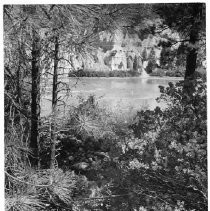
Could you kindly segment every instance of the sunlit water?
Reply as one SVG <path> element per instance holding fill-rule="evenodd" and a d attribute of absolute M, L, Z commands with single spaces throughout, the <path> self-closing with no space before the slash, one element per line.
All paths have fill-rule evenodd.
<path fill-rule="evenodd" d="M 154 109 L 157 105 L 161 106 L 165 106 L 157 103 L 156 98 L 160 96 L 159 85 L 167 86 L 169 82 L 177 82 L 183 78 L 177 78 L 143 77 L 132 77 L 127 78 L 80 78 L 79 81 L 74 78 L 70 78 L 63 80 L 71 86 L 70 96 L 64 100 L 65 104 L 68 105 L 76 106 L 79 102 L 78 98 L 81 97 L 86 98 L 91 95 L 95 95 L 99 105 L 104 107 L 115 112 L 123 112 L 127 113 L 133 111 L 135 111 L 147 108 Z M 42 116 L 50 114 L 51 110 L 51 90 L 50 86 L 45 87 L 45 92 L 42 97 L 41 112 Z M 61 95 L 65 95 L 66 93 L 62 91 Z M 59 107 L 61 111 L 64 107 Z"/>

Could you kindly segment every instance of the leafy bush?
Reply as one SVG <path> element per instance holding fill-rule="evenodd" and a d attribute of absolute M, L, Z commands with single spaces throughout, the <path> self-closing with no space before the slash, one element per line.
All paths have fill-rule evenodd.
<path fill-rule="evenodd" d="M 162 77 L 166 75 L 165 72 L 165 70 L 160 68 L 156 68 L 155 71 L 154 69 L 152 73 L 150 73 L 150 76 L 155 76 Z"/>
<path fill-rule="evenodd" d="M 186 210 L 207 210 L 207 124 L 206 101 L 206 83 L 201 79 L 197 79 L 186 83 L 190 83 L 190 91 L 183 90 L 184 82 L 180 82 L 176 84 L 170 83 L 168 88 L 160 87 L 161 95 L 158 101 L 164 101 L 167 105 L 167 109 L 161 110 L 158 106 L 154 111 L 149 110 L 138 112 L 134 123 L 131 127 L 136 137 L 135 142 L 131 141 L 131 144 L 129 148 L 133 155 L 127 162 L 130 167 L 130 175 L 133 174 L 139 175 L 138 184 L 141 194 L 145 193 L 153 197 L 155 203 L 159 201 L 163 201 L 174 207 L 178 201 L 183 201 Z"/>
<path fill-rule="evenodd" d="M 171 70 L 167 70 L 166 72 L 166 76 L 173 77 L 184 77 L 185 71 L 185 67 L 183 66 L 179 66 L 175 68 L 174 68 Z"/>

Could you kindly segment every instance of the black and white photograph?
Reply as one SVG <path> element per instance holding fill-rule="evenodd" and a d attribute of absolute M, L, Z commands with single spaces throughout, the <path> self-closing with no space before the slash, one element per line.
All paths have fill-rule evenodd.
<path fill-rule="evenodd" d="M 206 2 L 182 2 L 133 3 L 129 1 L 122 3 L 111 2 L 107 3 L 94 2 L 90 3 L 80 3 L 76 1 L 63 4 L 62 1 L 56 4 L 48 3 L 31 4 L 27 2 L 19 4 L 10 4 L 5 2 L 2 6 L 3 31 L 2 66 L 4 70 L 3 111 L 4 155 L 3 167 L 4 211 L 208 211 L 207 136 L 207 85 L 206 32 Z"/>

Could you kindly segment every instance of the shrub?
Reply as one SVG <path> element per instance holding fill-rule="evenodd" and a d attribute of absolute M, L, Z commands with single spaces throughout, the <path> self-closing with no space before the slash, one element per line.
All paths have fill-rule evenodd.
<path fill-rule="evenodd" d="M 9 211 L 13 210 L 24 211 L 30 210 L 34 211 L 39 210 L 56 210 L 59 208 L 64 208 L 60 210 L 70 209 L 76 201 L 77 203 L 78 198 L 88 196 L 88 182 L 86 177 L 77 175 L 72 171 L 64 171 L 58 168 L 54 169 L 36 170 L 28 168 L 28 169 L 13 176 L 9 176 L 13 184 L 13 193 L 6 193 L 6 210 Z"/>
<path fill-rule="evenodd" d="M 156 68 L 151 74 L 150 72 L 150 76 L 155 76 L 162 77 L 166 75 L 165 72 L 166 71 L 160 68 Z"/>
<path fill-rule="evenodd" d="M 173 77 L 184 77 L 185 71 L 185 67 L 181 66 L 177 66 L 179 67 L 174 68 L 171 70 L 167 70 L 166 72 L 166 76 Z"/>
<path fill-rule="evenodd" d="M 147 67 L 146 66 L 145 70 L 148 74 L 152 73 L 152 71 L 156 68 L 156 64 L 152 61 L 149 60 Z"/>
<path fill-rule="evenodd" d="M 190 82 L 190 92 L 183 89 L 184 82 L 180 82 L 176 84 L 170 83 L 168 88 L 160 87 L 161 95 L 158 101 L 164 101 L 168 107 L 162 110 L 158 107 L 154 110 L 139 111 L 134 123 L 131 127 L 133 130 L 136 138 L 135 142 L 132 141 L 129 149 L 132 154 L 127 162 L 132 175 L 139 175 L 138 184 L 143 194 L 145 190 L 148 195 L 154 196 L 158 196 L 155 201 L 163 200 L 167 203 L 175 206 L 178 201 L 182 201 L 186 210 L 207 210 L 207 120 L 206 97 L 206 83 L 201 78 Z"/>

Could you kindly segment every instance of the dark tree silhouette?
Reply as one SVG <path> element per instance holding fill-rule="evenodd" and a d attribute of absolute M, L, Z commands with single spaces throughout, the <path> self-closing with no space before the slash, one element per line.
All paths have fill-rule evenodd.
<path fill-rule="evenodd" d="M 188 49 L 186 61 L 185 79 L 190 79 L 194 78 L 194 75 L 196 68 L 197 63 L 198 41 L 202 39 L 205 40 L 205 27 L 206 29 L 205 22 L 206 24 L 205 15 L 205 3 L 187 3 L 183 4 L 179 3 L 177 4 L 158 4 L 154 6 L 156 12 L 162 17 L 165 24 L 172 29 L 178 31 L 184 42 L 188 43 Z"/>
<path fill-rule="evenodd" d="M 38 143 L 39 133 L 38 129 L 40 113 L 40 68 L 39 64 L 40 60 L 40 39 L 38 34 L 36 30 L 34 28 L 32 31 L 32 36 L 33 41 L 32 46 L 32 53 L 31 51 L 32 59 L 31 75 L 32 81 L 31 100 L 31 134 L 30 147 L 32 151 L 31 159 L 30 159 L 32 167 L 33 166 L 37 166 L 38 164 Z"/>

